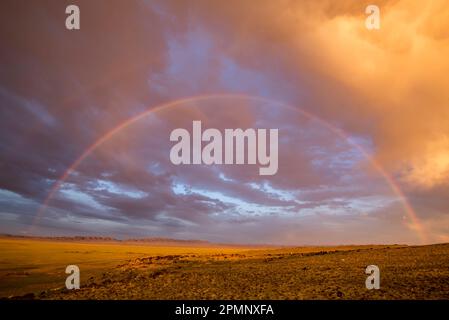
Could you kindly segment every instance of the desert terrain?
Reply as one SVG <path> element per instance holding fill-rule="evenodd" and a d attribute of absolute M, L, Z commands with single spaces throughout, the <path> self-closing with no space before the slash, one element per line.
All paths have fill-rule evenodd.
<path fill-rule="evenodd" d="M 449 299 L 449 243 L 424 246 L 386 245 L 306 247 L 238 246 L 212 244 L 199 241 L 118 241 L 111 239 L 51 239 L 0 237 L 0 297 L 8 299 Z M 81 289 L 68 291 L 65 287 L 65 267 L 71 264 L 79 265 L 81 277 Z M 373 264 L 379 266 L 381 279 L 380 290 L 367 290 L 365 286 L 365 267 Z"/>

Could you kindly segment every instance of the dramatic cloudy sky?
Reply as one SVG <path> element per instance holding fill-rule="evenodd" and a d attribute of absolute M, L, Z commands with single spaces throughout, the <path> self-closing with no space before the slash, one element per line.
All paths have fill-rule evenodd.
<path fill-rule="evenodd" d="M 123 238 L 156 236 L 225 242 L 303 244 L 366 243 L 424 243 L 449 241 L 449 10 L 447 1 L 392 0 L 346 1 L 157 1 L 147 0 L 43 1 L 5 0 L 0 4 L 0 233 L 56 235 L 99 235 Z M 279 128 L 279 170 L 275 176 L 258 176 L 258 165 L 175 166 L 169 161 L 170 133 L 174 128 L 191 128 L 193 120 L 201 120 L 204 128 Z M 65 30 L 65 6 L 76 3 L 81 9 L 81 31 Z M 369 3 L 380 6 L 381 30 L 370 31 L 365 28 L 365 8 Z M 157 109 L 111 133 L 113 129 L 146 110 Z M 156 106 L 191 97 L 201 97 L 170 104 L 162 109 Z M 84 152 L 101 139 L 89 152 Z"/>

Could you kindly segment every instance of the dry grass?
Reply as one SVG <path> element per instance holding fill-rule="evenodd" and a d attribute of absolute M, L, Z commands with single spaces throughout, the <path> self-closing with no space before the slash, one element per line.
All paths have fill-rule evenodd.
<path fill-rule="evenodd" d="M 132 259 L 143 257 L 186 254 L 195 254 L 199 256 L 215 254 L 230 254 L 248 250 L 245 248 L 226 248 L 173 246 L 149 245 L 134 243 L 103 242 L 76 242 L 6 238 L 0 238 L 0 297 L 15 296 L 33 292 L 37 292 L 64 287 L 66 278 L 65 269 L 67 265 L 73 264 L 78 265 L 81 271 L 82 281 L 101 275 L 106 271 L 114 269 L 118 265 Z"/>
<path fill-rule="evenodd" d="M 0 296 L 18 295 L 33 292 L 37 298 L 46 299 L 449 299 L 449 245 L 438 245 L 414 247 L 398 246 L 353 246 L 331 247 L 271 248 L 181 247 L 110 243 L 88 243 L 28 240 L 0 239 L 1 258 L 0 263 Z M 68 291 L 64 288 L 65 268 L 67 264 L 77 264 L 81 270 L 81 290 Z M 378 265 L 381 271 L 381 290 L 367 290 L 365 286 L 365 267 L 371 264 Z"/>

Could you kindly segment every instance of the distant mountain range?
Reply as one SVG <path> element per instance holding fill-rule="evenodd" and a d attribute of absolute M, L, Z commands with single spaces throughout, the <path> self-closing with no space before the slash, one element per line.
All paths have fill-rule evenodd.
<path fill-rule="evenodd" d="M 262 244 L 258 245 L 252 244 L 241 244 L 219 243 L 210 242 L 205 240 L 191 239 L 178 239 L 159 237 L 134 238 L 122 239 L 117 239 L 112 237 L 92 236 L 42 236 L 22 235 L 4 234 L 0 234 L 0 237 L 12 238 L 45 240 L 60 241 L 75 241 L 98 242 L 110 242 L 151 244 L 156 245 L 167 244 L 186 245 L 209 246 L 215 246 L 250 247 L 278 247 L 280 246 L 266 245 Z"/>

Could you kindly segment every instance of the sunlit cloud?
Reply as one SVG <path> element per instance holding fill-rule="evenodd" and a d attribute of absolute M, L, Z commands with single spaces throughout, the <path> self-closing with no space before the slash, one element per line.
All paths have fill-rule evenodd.
<path fill-rule="evenodd" d="M 259 1 L 257 6 L 250 2 L 232 1 L 137 1 L 127 2 L 79 1 L 83 9 L 83 26 L 77 35 L 69 36 L 60 29 L 58 11 L 64 12 L 62 4 L 46 1 L 45 5 L 8 3 L 0 15 L 0 34 L 2 41 L 0 84 L 0 173 L 1 233 L 35 233 L 55 235 L 98 234 L 122 237 L 153 236 L 196 238 L 222 242 L 287 243 L 339 243 L 394 242 L 421 243 L 424 229 L 429 243 L 449 240 L 449 79 L 449 9 L 445 1 L 380 0 L 381 30 L 369 31 L 364 25 L 366 1 Z M 214 128 L 279 128 L 279 171 L 270 178 L 258 176 L 256 166 L 175 166 L 169 162 L 169 132 L 175 128 L 191 126 L 193 120 L 201 120 L 204 126 Z M 74 170 L 67 171 L 85 150 L 105 134 L 136 115 L 169 101 L 214 93 L 264 97 L 267 101 L 236 98 L 193 101 L 152 113 L 114 135 L 85 157 Z M 65 180 L 49 199 L 52 188 L 66 172 Z M 49 200 L 40 217 L 35 218 L 41 204 Z M 405 198 L 416 217 L 404 205 Z M 286 109 L 273 101 L 289 105 Z M 25 23 L 17 28 L 18 19 Z"/>

